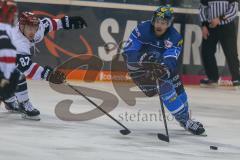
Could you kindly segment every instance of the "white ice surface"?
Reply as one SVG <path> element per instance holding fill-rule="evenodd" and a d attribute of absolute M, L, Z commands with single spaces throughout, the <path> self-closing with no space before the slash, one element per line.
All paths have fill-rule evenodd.
<path fill-rule="evenodd" d="M 124 136 L 119 133 L 120 127 L 114 122 L 106 116 L 84 122 L 72 122 L 59 120 L 56 116 L 54 111 L 57 103 L 65 99 L 72 99 L 74 102 L 71 108 L 72 113 L 81 113 L 95 108 L 80 96 L 75 96 L 60 94 L 51 89 L 47 82 L 29 81 L 29 90 L 32 103 L 41 111 L 41 121 L 37 122 L 25 120 L 21 119 L 20 115 L 7 113 L 2 104 L 0 110 L 0 160 L 161 160 L 176 159 L 180 160 L 201 159 L 214 159 L 219 160 L 224 159 L 229 160 L 235 159 L 240 160 L 240 93 L 232 89 L 226 89 L 222 88 L 214 89 L 204 89 L 196 87 L 186 87 L 192 112 L 194 118 L 200 121 L 205 125 L 208 137 L 198 137 L 189 134 L 180 127 L 176 121 L 168 121 L 168 125 L 170 134 L 170 144 L 158 140 L 156 134 L 159 132 L 164 133 L 163 121 L 150 121 L 148 116 L 148 121 L 144 121 L 144 116 L 159 112 L 159 102 L 157 97 L 151 98 L 138 98 L 136 107 L 131 107 L 121 100 L 117 108 L 110 113 L 124 124 L 129 127 L 132 132 L 130 135 Z M 93 88 L 95 87 L 101 90 L 109 91 L 116 95 L 110 83 L 96 83 L 94 84 L 87 84 L 88 87 Z M 123 120 L 120 116 L 124 117 L 126 112 L 130 115 L 140 113 L 139 121 L 133 117 L 131 123 L 129 118 Z M 211 144 L 218 147 L 217 151 L 208 149 Z M 98 103 L 101 101 L 92 99 Z M 84 85 L 81 81 L 78 84 Z"/>

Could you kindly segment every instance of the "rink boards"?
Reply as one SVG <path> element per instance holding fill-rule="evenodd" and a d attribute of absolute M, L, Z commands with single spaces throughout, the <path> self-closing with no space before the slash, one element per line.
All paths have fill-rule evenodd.
<path fill-rule="evenodd" d="M 53 67 L 58 66 L 75 56 L 82 56 L 81 61 L 90 62 L 83 58 L 85 55 L 94 56 L 94 58 L 98 58 L 103 64 L 102 68 L 92 66 L 91 70 L 98 71 L 100 74 L 96 80 L 107 80 L 112 78 L 110 71 L 114 71 L 118 74 L 126 71 L 121 56 L 113 63 L 122 64 L 113 66 L 112 60 L 116 55 L 121 54 L 121 42 L 125 42 L 133 29 L 142 21 L 148 20 L 157 6 L 147 6 L 109 3 L 64 0 L 56 1 L 45 1 L 35 0 L 34 3 L 30 0 L 18 0 L 19 2 L 20 11 L 32 11 L 41 16 L 45 16 L 55 18 L 59 18 L 65 15 L 79 15 L 86 19 L 89 27 L 84 30 L 66 32 L 62 31 L 51 33 L 37 46 L 40 52 L 35 55 L 34 60 L 38 62 L 42 65 L 50 65 Z M 198 14 L 198 9 L 191 9 L 175 8 L 175 21 L 174 25 L 179 32 L 184 36 L 184 43 L 183 56 L 179 58 L 183 66 L 179 66 L 180 70 L 183 75 L 184 82 L 188 84 L 196 84 L 198 81 L 204 74 L 200 55 L 201 51 L 201 43 L 202 39 L 201 35 L 200 20 Z M 224 76 L 230 76 L 226 65 L 225 59 L 220 44 L 217 48 L 217 60 L 220 70 L 220 74 Z M 83 70 L 79 70 L 69 78 L 81 79 Z M 73 69 L 77 68 L 77 65 L 69 65 L 63 69 Z M 120 79 L 124 79 L 126 77 L 120 77 Z M 240 32 L 237 37 L 240 38 Z"/>

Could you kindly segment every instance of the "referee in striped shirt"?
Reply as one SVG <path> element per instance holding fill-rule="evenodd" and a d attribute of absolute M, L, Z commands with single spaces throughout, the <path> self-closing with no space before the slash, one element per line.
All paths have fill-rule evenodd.
<path fill-rule="evenodd" d="M 234 86 L 240 87 L 240 81 L 239 62 L 237 48 L 237 29 L 235 23 L 237 17 L 238 11 L 238 0 L 201 0 L 200 7 L 200 17 L 202 24 L 202 33 L 203 37 L 202 46 L 202 59 L 205 70 L 208 79 L 202 79 L 199 85 L 207 87 L 213 86 L 217 86 L 219 78 L 218 68 L 215 56 L 216 49 L 217 47 L 217 43 L 220 42 L 222 46 L 232 77 L 232 81 Z"/>

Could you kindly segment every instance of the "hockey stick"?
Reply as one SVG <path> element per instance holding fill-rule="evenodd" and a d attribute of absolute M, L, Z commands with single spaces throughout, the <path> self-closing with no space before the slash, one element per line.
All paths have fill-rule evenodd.
<path fill-rule="evenodd" d="M 84 94 L 75 88 L 73 88 L 75 87 L 67 83 L 64 83 L 76 92 L 83 97 L 89 102 L 93 105 L 98 109 L 101 111 L 114 121 L 118 124 L 124 128 L 125 129 L 120 130 L 120 133 L 123 135 L 127 135 L 131 133 L 131 131 L 125 126 L 121 123 L 108 113 L 99 106 Z"/>
<path fill-rule="evenodd" d="M 168 130 L 166 118 L 165 111 L 163 104 L 162 99 L 160 95 L 160 89 L 159 91 L 160 87 L 159 81 L 160 80 L 156 79 L 157 87 L 157 89 L 160 101 L 162 114 L 163 116 L 164 124 L 166 135 L 161 133 L 158 133 L 158 139 L 166 142 L 170 142 Z"/>

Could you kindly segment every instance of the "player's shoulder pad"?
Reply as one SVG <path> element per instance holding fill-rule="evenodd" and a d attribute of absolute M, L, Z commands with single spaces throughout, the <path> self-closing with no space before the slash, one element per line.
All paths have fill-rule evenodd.
<path fill-rule="evenodd" d="M 139 24 L 138 25 L 135 29 L 135 33 L 140 40 L 144 42 L 149 41 L 150 35 L 152 32 L 152 25 L 150 20 L 148 21 L 144 21 Z"/>
<path fill-rule="evenodd" d="M 169 34 L 168 38 L 173 44 L 175 47 L 180 46 L 182 46 L 183 42 L 183 39 L 181 35 L 175 28 L 171 26 L 168 30 L 168 36 Z"/>
<path fill-rule="evenodd" d="M 4 31 L 0 30 L 0 49 L 12 49 L 16 50 L 15 46 L 13 45 L 6 31 Z"/>

